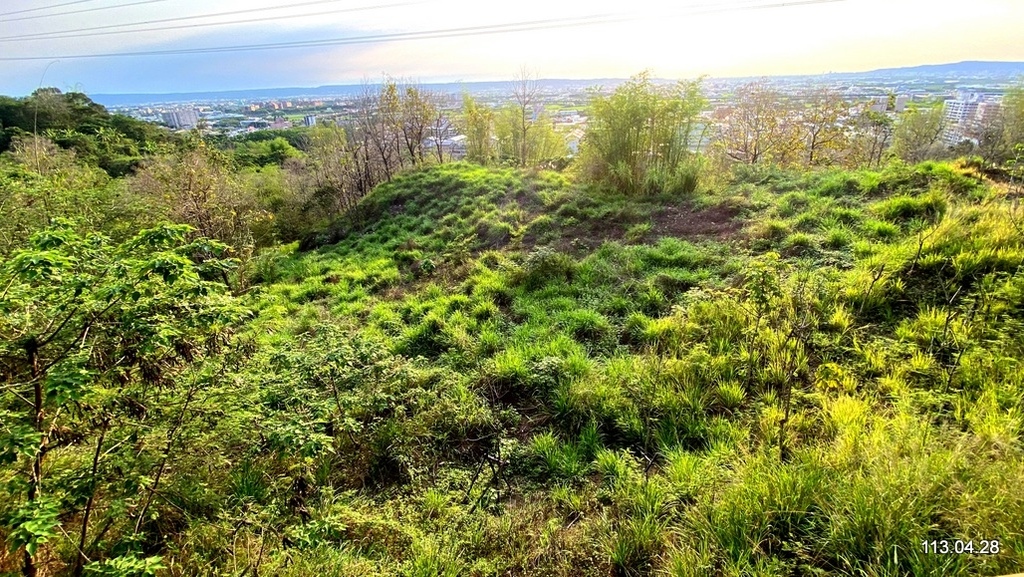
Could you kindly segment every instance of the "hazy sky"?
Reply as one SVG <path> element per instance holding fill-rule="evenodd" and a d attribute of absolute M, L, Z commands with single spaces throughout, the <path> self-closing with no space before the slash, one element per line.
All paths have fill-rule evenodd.
<path fill-rule="evenodd" d="M 1024 0 L 819 0 L 815 3 L 786 0 L 684 0 L 676 3 L 651 0 L 522 0 L 495 2 L 474 0 L 2 0 L 0 10 L 0 94 L 24 95 L 41 85 L 88 92 L 171 92 L 354 83 L 386 73 L 424 82 L 507 79 L 524 66 L 541 78 L 625 77 L 647 68 L 665 78 L 821 73 L 970 60 L 1024 60 L 1024 44 L 1018 32 L 1024 22 Z M 421 33 L 437 33 L 441 38 L 229 52 L 74 59 L 69 56 L 246 46 Z M 450 37 L 453 29 L 493 30 L 496 25 L 505 33 Z M 40 58 L 22 61 L 2 60 L 23 57 Z"/>

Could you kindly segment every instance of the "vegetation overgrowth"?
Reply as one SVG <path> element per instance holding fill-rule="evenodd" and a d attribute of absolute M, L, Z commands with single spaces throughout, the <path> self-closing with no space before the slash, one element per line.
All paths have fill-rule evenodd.
<path fill-rule="evenodd" d="M 185 140 L 170 158 L 143 163 L 127 180 L 99 173 L 92 162 L 53 154 L 45 171 L 17 149 L 3 161 L 0 182 L 13 207 L 5 221 L 0 270 L 0 541 L 0 571 L 46 574 L 461 575 L 999 575 L 1024 566 L 1024 330 L 1024 223 L 1018 183 L 992 179 L 979 160 L 909 163 L 894 159 L 872 169 L 800 169 L 739 165 L 686 187 L 670 186 L 672 166 L 646 181 L 629 166 L 589 183 L 563 172 L 450 163 L 405 168 L 333 219 L 302 234 L 282 234 L 289 200 L 271 182 L 301 156 L 288 141 L 240 147 L 248 161 L 235 163 L 200 140 Z M 922 541 L 998 540 L 995 554 L 945 555 L 925 551 Z"/>

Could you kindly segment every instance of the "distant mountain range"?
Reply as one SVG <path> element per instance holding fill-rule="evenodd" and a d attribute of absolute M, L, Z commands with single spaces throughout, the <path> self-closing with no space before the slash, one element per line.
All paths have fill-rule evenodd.
<path fill-rule="evenodd" d="M 330 85 L 315 87 L 292 87 L 200 92 L 148 94 L 94 94 L 89 96 L 95 101 L 109 107 L 196 101 L 276 99 L 311 97 L 324 98 L 357 95 L 365 88 L 361 85 Z M 1011 78 L 1024 76 L 1024 62 L 978 61 L 965 62 L 882 69 L 862 72 L 848 72 L 817 75 L 787 76 L 787 78 L 853 78 L 960 77 Z M 459 93 L 465 91 L 475 94 L 492 91 L 508 91 L 508 81 L 437 83 L 423 83 L 422 87 L 440 92 Z M 544 88 L 564 90 L 578 89 L 593 86 L 616 86 L 625 79 L 605 78 L 601 79 L 543 79 L 538 82 Z"/>
<path fill-rule="evenodd" d="M 1024 75 L 1024 62 L 980 61 L 965 61 L 956 63 L 925 65 L 910 67 L 881 69 L 859 74 L 868 75 L 916 76 L 985 76 L 1010 77 Z"/>

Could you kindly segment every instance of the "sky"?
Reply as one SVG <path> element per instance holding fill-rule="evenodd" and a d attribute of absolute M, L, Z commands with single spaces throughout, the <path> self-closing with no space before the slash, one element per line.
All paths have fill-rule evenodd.
<path fill-rule="evenodd" d="M 537 78 L 622 78 L 647 69 L 661 78 L 756 76 L 842 72 L 975 60 L 1024 61 L 1024 46 L 1018 31 L 1024 20 L 1024 0 L 613 0 L 523 0 L 496 2 L 485 0 L 5 0 L 0 3 L 0 94 L 26 95 L 42 85 L 91 93 L 153 93 L 352 84 L 380 78 L 384 74 L 420 82 L 507 80 L 524 68 Z M 195 49 L 194 53 L 158 54 Z M 284 43 L 288 48 L 266 49 Z"/>

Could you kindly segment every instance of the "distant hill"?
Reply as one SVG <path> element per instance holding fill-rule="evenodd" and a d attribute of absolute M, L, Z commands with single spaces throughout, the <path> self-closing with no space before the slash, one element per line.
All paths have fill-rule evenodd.
<path fill-rule="evenodd" d="M 936 64 L 897 68 L 880 69 L 856 74 L 860 75 L 892 75 L 915 76 L 997 76 L 1004 77 L 1009 76 L 1024 75 L 1024 62 L 982 61 L 965 61 L 956 63 Z"/>

